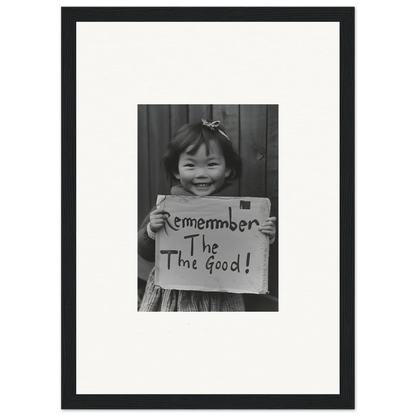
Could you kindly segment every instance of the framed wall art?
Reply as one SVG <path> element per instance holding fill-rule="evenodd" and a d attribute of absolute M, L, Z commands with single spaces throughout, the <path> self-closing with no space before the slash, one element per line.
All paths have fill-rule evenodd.
<path fill-rule="evenodd" d="M 264 409 L 354 409 L 354 7 L 280 8 L 179 8 L 86 8 L 62 7 L 62 409 Z M 261 279 L 257 279 L 255 266 L 261 271 Z"/>

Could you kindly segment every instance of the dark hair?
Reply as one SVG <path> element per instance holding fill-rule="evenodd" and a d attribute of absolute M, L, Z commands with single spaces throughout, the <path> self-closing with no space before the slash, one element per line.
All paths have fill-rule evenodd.
<path fill-rule="evenodd" d="M 176 181 L 175 173 L 178 173 L 179 158 L 182 153 L 191 146 L 191 149 L 187 152 L 192 155 L 196 153 L 202 144 L 205 144 L 207 155 L 209 155 L 209 144 L 211 140 L 215 141 L 221 149 L 224 157 L 227 168 L 231 169 L 231 175 L 226 179 L 231 180 L 241 176 L 242 168 L 242 158 L 236 153 L 230 140 L 218 131 L 218 129 L 226 133 L 222 126 L 211 128 L 201 123 L 194 124 L 185 124 L 178 130 L 173 139 L 168 146 L 168 150 L 164 156 L 163 161 L 166 172 L 170 178 Z"/>

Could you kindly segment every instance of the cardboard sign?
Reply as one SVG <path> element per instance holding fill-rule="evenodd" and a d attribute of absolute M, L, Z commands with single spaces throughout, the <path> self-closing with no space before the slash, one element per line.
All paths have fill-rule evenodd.
<path fill-rule="evenodd" d="M 264 223 L 270 214 L 270 200 L 265 198 L 209 197 L 185 196 L 158 196 L 157 205 L 170 214 L 163 229 L 156 234 L 156 258 L 155 283 L 165 289 L 170 289 L 265 294 L 268 289 L 268 271 L 269 237 L 258 230 L 258 226 Z"/>

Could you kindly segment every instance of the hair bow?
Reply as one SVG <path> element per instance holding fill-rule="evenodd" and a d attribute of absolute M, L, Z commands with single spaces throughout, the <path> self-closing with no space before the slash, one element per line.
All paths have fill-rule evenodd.
<path fill-rule="evenodd" d="M 206 121 L 208 120 L 202 119 L 201 118 L 202 124 L 203 125 L 208 127 L 212 130 L 217 129 L 218 132 L 220 133 L 230 141 L 229 137 L 220 129 L 219 128 L 220 122 L 219 120 L 211 122 Z"/>

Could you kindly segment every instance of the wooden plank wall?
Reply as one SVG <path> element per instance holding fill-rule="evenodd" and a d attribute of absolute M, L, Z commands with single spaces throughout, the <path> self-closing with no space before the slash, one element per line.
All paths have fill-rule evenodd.
<path fill-rule="evenodd" d="M 268 197 L 272 204 L 272 215 L 277 217 L 278 199 L 278 105 L 138 105 L 138 220 L 140 225 L 155 203 L 157 194 L 169 194 L 172 184 L 165 174 L 161 161 L 169 142 L 177 130 L 184 124 L 198 122 L 202 118 L 210 120 L 219 120 L 226 131 L 237 151 L 243 159 L 243 172 L 241 180 L 235 182 L 236 195 L 258 197 Z M 270 246 L 269 275 L 269 286 L 270 294 L 262 296 L 254 295 L 245 296 L 247 310 L 278 310 L 278 241 Z"/>

